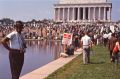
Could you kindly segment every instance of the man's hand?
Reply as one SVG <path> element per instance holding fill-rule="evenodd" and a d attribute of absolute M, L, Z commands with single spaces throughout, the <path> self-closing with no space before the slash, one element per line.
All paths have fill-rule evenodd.
<path fill-rule="evenodd" d="M 7 38 L 5 37 L 1 42 L 6 49 L 10 50 L 10 47 L 8 46 L 9 38 Z"/>

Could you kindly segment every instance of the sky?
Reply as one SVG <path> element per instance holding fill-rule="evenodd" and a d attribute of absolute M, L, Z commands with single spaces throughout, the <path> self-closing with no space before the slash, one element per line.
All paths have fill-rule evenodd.
<path fill-rule="evenodd" d="M 30 20 L 34 19 L 38 20 L 47 19 L 53 19 L 54 8 L 53 4 L 58 3 L 59 0 L 0 0 L 0 19 L 5 18 L 10 18 L 14 20 L 30 21 Z M 112 6 L 112 20 L 115 21 L 120 20 L 120 0 L 109 0 L 111 1 L 113 5 Z"/>

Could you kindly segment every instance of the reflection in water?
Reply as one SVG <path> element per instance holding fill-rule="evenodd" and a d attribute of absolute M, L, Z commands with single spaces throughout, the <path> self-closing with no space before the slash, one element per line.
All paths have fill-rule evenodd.
<path fill-rule="evenodd" d="M 23 75 L 36 69 L 58 58 L 59 58 L 60 51 L 61 53 L 63 50 L 63 48 L 61 44 L 61 41 L 49 41 L 45 40 L 43 41 L 27 41 L 27 49 L 25 55 L 25 60 L 22 71 L 21 75 Z M 10 71 L 8 56 L 8 52 L 1 44 L 0 46 L 0 79 L 9 79 L 11 78 Z"/>
<path fill-rule="evenodd" d="M 59 57 L 59 53 L 63 51 L 63 48 L 60 41 L 50 41 L 44 40 L 46 41 L 27 41 L 27 45 L 29 48 L 33 48 L 31 49 L 35 51 L 32 53 L 35 53 L 39 50 L 40 51 L 44 50 L 44 53 L 50 53 L 54 55 L 54 59 L 57 59 Z"/>

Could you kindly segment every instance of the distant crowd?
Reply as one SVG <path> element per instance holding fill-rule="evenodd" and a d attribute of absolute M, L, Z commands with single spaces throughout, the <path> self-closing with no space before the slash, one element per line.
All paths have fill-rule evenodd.
<path fill-rule="evenodd" d="M 104 46 L 109 48 L 110 50 L 110 46 L 113 45 L 115 45 L 115 42 L 114 44 L 110 44 L 111 37 L 116 37 L 116 38 L 119 42 L 120 44 L 120 26 L 119 24 L 103 23 L 86 24 L 72 23 L 60 23 L 49 22 L 45 23 L 41 23 L 43 24 L 36 23 L 38 24 L 32 23 L 28 23 L 24 24 L 24 28 L 22 32 L 23 35 L 25 39 L 32 40 L 62 40 L 64 32 L 65 33 L 72 33 L 73 37 L 72 38 L 72 44 L 69 46 L 64 46 L 63 44 L 64 50 L 64 52 L 67 51 L 69 55 L 73 55 L 74 54 L 73 52 L 77 50 L 77 49 L 81 47 L 81 39 L 84 35 L 84 32 L 87 32 L 94 46 L 95 45 L 104 45 Z M 4 37 L 12 31 L 14 30 L 14 25 L 2 26 L 1 24 L 0 29 L 0 37 L 2 38 Z M 113 59 L 112 56 L 111 52 L 110 54 L 110 58 Z M 63 53 L 63 56 L 65 56 L 67 55 Z M 113 47 L 115 46 L 112 46 L 112 51 L 113 49 Z M 72 53 L 69 52 L 72 51 Z M 114 36 L 113 34 L 114 32 Z"/>
<path fill-rule="evenodd" d="M 73 23 L 53 23 L 55 22 L 41 23 L 41 24 L 33 22 L 34 23 L 26 23 L 26 24 L 21 21 L 16 21 L 15 24 L 6 26 L 0 24 L 0 35 L 3 39 L 1 42 L 5 48 L 9 51 L 9 58 L 11 71 L 12 79 L 19 79 L 20 74 L 23 66 L 24 60 L 24 54 L 26 51 L 27 46 L 25 41 L 24 38 L 26 39 L 43 40 L 62 40 L 63 50 L 64 50 L 63 53 L 60 53 L 61 58 L 62 57 L 67 57 L 73 55 L 74 55 L 74 51 L 77 51 L 78 48 L 81 48 L 81 50 L 83 57 L 83 63 L 84 65 L 89 64 L 91 63 L 90 59 L 90 55 L 93 45 L 104 45 L 104 46 L 109 48 L 110 60 L 110 61 L 115 63 L 117 60 L 117 65 L 118 63 L 120 58 L 119 54 L 120 50 L 120 26 L 118 25 L 112 25 L 109 23 L 104 24 L 104 23 L 85 24 Z M 64 38 L 64 40 L 61 39 Z M 55 51 L 58 52 L 58 50 Z M 67 34 L 64 34 L 65 33 Z"/>
<path fill-rule="evenodd" d="M 120 33 L 120 26 L 118 25 L 113 25 L 113 29 L 115 30 L 111 30 L 110 25 L 108 24 L 96 24 L 98 23 L 92 24 L 87 24 L 71 23 L 57 23 L 59 24 L 53 23 L 45 23 L 47 24 L 43 24 L 38 26 L 26 24 L 24 24 L 24 29 L 23 34 L 25 39 L 36 39 L 41 40 L 45 39 L 49 40 L 53 39 L 51 40 L 59 40 L 57 39 L 61 40 L 62 38 L 63 33 L 73 33 L 73 42 L 75 39 L 77 35 L 78 39 L 82 39 L 81 38 L 83 35 L 84 31 L 88 31 L 89 33 L 90 38 L 91 36 L 92 41 L 94 41 L 94 44 L 102 44 L 106 45 L 105 40 L 106 38 L 110 38 L 111 33 L 114 32 L 116 35 L 117 37 Z M 12 26 L 8 25 L 10 26 L 2 26 L 1 24 L 0 29 L 0 37 L 4 37 L 9 33 L 14 30 L 14 26 L 10 25 Z"/>

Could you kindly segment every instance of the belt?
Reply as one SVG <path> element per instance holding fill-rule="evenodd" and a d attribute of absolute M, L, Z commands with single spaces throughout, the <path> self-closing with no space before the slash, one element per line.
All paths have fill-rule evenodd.
<path fill-rule="evenodd" d="M 11 52 L 24 52 L 22 50 L 18 49 L 12 49 Z"/>
<path fill-rule="evenodd" d="M 90 46 L 88 45 L 82 45 L 85 46 Z"/>

